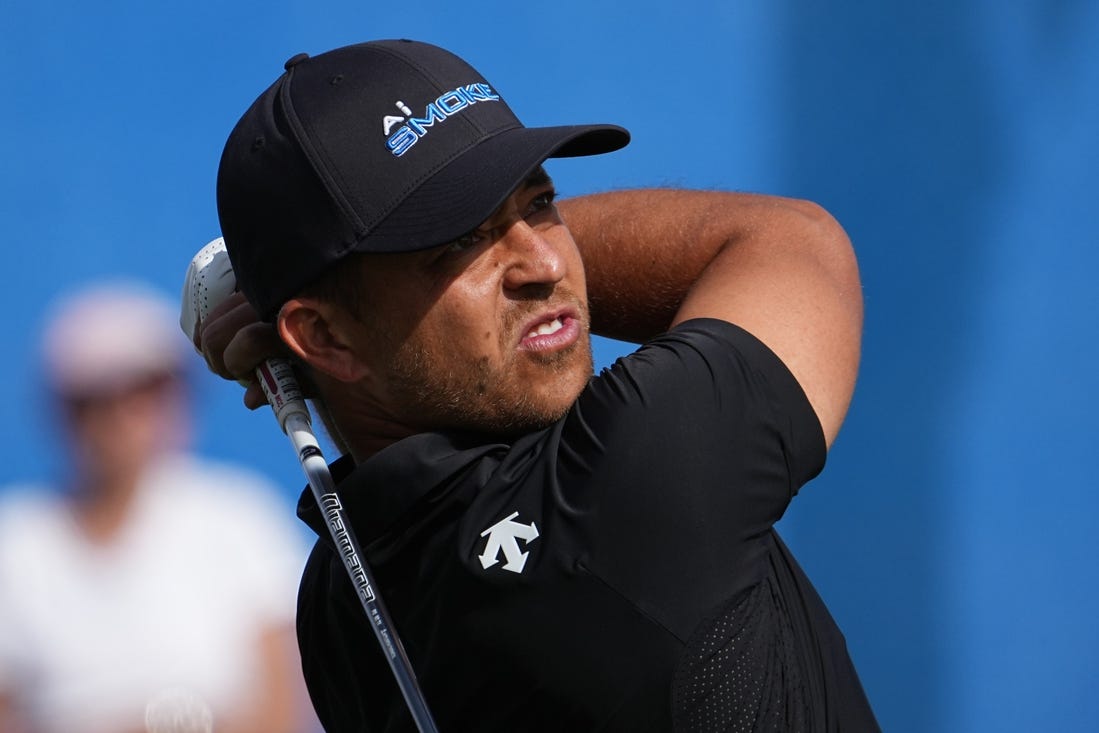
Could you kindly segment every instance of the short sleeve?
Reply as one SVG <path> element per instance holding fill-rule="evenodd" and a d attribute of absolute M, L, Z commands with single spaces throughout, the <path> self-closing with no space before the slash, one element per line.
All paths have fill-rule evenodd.
<path fill-rule="evenodd" d="M 41 543 L 52 540 L 52 524 L 49 520 L 55 508 L 50 495 L 43 486 L 20 486 L 6 487 L 0 497 L 0 691 L 16 691 L 27 682 L 31 659 L 29 644 L 30 638 L 24 621 L 31 606 L 27 603 L 26 586 L 40 571 L 31 561 Z"/>
<path fill-rule="evenodd" d="M 587 508 L 593 550 L 586 562 L 631 595 L 676 587 L 684 594 L 698 593 L 692 608 L 720 601 L 729 591 L 722 578 L 752 578 L 751 563 L 760 557 L 759 540 L 782 515 L 794 493 L 823 468 L 826 452 L 821 425 L 799 384 L 779 358 L 755 337 L 734 325 L 710 318 L 687 321 L 619 361 L 596 378 L 578 401 L 564 426 L 559 451 L 560 482 L 565 502 Z"/>
<path fill-rule="evenodd" d="M 18 643 L 19 631 L 15 623 L 14 614 L 9 601 L 15 597 L 16 589 L 13 589 L 6 570 L 7 559 L 3 542 L 0 538 L 0 692 L 13 690 L 19 679 L 17 671 L 21 666 L 20 647 Z M 0 502 L 0 532 L 6 529 L 11 535 L 6 509 Z M 0 534 L 1 539 L 6 535 Z"/>

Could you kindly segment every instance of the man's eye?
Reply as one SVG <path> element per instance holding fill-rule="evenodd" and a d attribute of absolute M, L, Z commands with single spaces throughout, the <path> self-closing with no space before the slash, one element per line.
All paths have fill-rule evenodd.
<path fill-rule="evenodd" d="M 531 204 L 531 210 L 540 211 L 550 208 L 553 204 L 556 197 L 556 191 L 551 189 L 540 194 L 532 199 Z"/>
<path fill-rule="evenodd" d="M 475 231 L 461 236 L 444 246 L 443 250 L 444 254 L 455 254 L 464 252 L 474 247 L 479 244 L 483 237 Z"/>

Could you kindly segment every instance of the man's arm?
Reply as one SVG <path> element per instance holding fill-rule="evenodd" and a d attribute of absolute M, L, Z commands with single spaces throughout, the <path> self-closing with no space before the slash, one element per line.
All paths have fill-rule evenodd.
<path fill-rule="evenodd" d="M 591 195 L 561 202 L 559 206 L 585 260 L 594 333 L 640 343 L 691 317 L 711 317 L 734 323 L 756 336 L 780 357 L 803 387 L 821 423 L 828 445 L 834 440 L 849 406 L 858 366 L 862 318 L 862 298 L 856 261 L 850 242 L 839 224 L 820 207 L 805 201 L 749 194 L 671 190 L 637 190 Z"/>

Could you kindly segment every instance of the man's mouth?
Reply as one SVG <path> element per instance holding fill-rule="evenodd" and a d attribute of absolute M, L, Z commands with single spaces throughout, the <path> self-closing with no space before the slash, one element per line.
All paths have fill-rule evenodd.
<path fill-rule="evenodd" d="M 533 352 L 555 352 L 570 346 L 581 337 L 580 322 L 572 310 L 563 310 L 554 314 L 548 313 L 536 321 L 524 326 L 526 330 L 518 345 L 521 350 Z"/>
<path fill-rule="evenodd" d="M 560 330 L 563 326 L 560 318 L 556 317 L 551 321 L 540 323 L 525 336 L 530 338 L 552 334 Z"/>

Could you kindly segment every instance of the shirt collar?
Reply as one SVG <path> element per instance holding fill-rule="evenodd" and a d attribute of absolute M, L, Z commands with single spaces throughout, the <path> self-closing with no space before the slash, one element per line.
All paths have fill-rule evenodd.
<path fill-rule="evenodd" d="M 330 468 L 342 506 L 352 525 L 361 545 L 368 544 L 382 534 L 431 491 L 444 485 L 453 477 L 489 453 L 507 451 L 508 445 L 497 442 L 486 442 L 485 437 L 465 434 L 423 433 L 403 439 L 387 447 L 357 466 L 351 456 L 343 456 L 333 463 Z M 324 542 L 332 544 L 323 514 L 317 505 L 311 489 L 307 486 L 298 501 L 297 514 Z"/>

